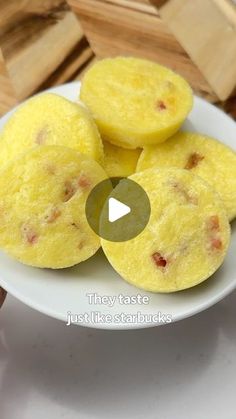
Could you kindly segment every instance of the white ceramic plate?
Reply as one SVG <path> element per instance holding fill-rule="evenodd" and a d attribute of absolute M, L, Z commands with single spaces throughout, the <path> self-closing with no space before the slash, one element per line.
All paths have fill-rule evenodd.
<path fill-rule="evenodd" d="M 189 290 L 171 294 L 156 294 L 146 293 L 135 288 L 125 282 L 113 269 L 100 251 L 91 259 L 72 268 L 63 270 L 52 270 L 31 268 L 16 262 L 0 252 L 0 285 L 20 300 L 39 311 L 48 315 L 67 322 L 69 312 L 76 314 L 80 314 L 80 318 L 74 318 L 80 324 L 84 326 L 106 329 L 128 329 L 149 327 L 160 324 L 170 315 L 173 322 L 193 315 L 213 305 L 232 291 L 236 286 L 236 266 L 235 262 L 236 248 L 236 233 L 234 224 L 231 245 L 225 263 L 216 274 L 202 284 Z M 234 121 L 221 111 L 200 98 L 195 97 L 193 110 L 184 125 L 184 129 L 193 130 L 215 137 L 236 150 L 236 125 Z M 80 83 L 70 83 L 50 90 L 72 100 L 77 100 Z M 110 307 L 106 304 L 90 304 L 88 294 L 93 294 L 98 297 L 111 296 L 114 304 Z M 145 303 L 124 304 L 123 296 L 129 296 L 138 299 L 136 295 L 147 296 Z M 9 113 L 0 120 L 0 128 L 2 128 L 10 113 Z"/>

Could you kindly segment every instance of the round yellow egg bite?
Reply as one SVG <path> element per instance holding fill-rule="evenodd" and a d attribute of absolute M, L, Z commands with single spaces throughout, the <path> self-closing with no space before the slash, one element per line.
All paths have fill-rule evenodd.
<path fill-rule="evenodd" d="M 105 170 L 109 177 L 125 177 L 129 176 L 135 172 L 138 159 L 140 155 L 141 151 L 140 149 L 130 150 L 132 149 L 125 149 L 121 147 L 116 146 L 108 142 L 104 141 L 104 164 L 103 166 Z"/>
<path fill-rule="evenodd" d="M 74 265 L 91 257 L 100 248 L 100 239 L 91 229 L 87 222 L 85 212 L 85 204 L 88 194 L 95 185 L 106 178 L 106 174 L 99 164 L 83 155 L 69 148 L 61 146 L 42 146 L 28 152 L 24 155 L 6 165 L 0 173 L 0 248 L 17 260 L 28 265 L 44 268 L 64 268 Z"/>
<path fill-rule="evenodd" d="M 191 89 L 186 81 L 180 76 L 167 68 L 147 60 L 127 57 L 114 58 L 101 60 L 91 67 L 85 75 L 82 84 L 80 96 L 82 100 L 92 112 L 101 134 L 104 139 L 116 145 L 126 148 L 136 148 L 151 144 L 156 144 L 164 141 L 178 130 L 192 108 L 193 99 Z"/>
<path fill-rule="evenodd" d="M 99 132 L 89 112 L 84 106 L 72 102 L 58 95 L 50 93 L 45 93 L 34 97 L 26 102 L 18 108 L 6 123 L 1 136 L 0 149 L 0 160 L 1 166 L 28 149 L 41 145 L 60 145 L 69 147 L 86 155 L 102 164 L 103 164 L 103 147 Z"/>
<path fill-rule="evenodd" d="M 195 133 L 185 132 L 180 132 L 164 143 L 154 147 L 145 147 L 138 162 L 137 171 L 141 171 L 151 167 L 162 168 L 174 167 L 186 169 L 200 176 L 215 188 L 221 197 L 227 210 L 229 219 L 232 220 L 236 215 L 236 153 L 228 147 L 220 142 L 206 136 Z"/>
<path fill-rule="evenodd" d="M 141 234 L 130 240 L 122 242 L 113 242 L 102 239 L 102 247 L 108 259 L 116 271 L 128 282 L 144 290 L 164 293 L 177 291 L 192 287 L 202 282 L 208 278 L 217 270 L 224 260 L 230 239 L 230 226 L 223 205 L 219 196 L 208 184 L 199 177 L 185 170 L 177 169 L 150 169 L 133 175 L 128 178 L 138 183 L 147 192 L 151 206 L 151 214 L 149 222 Z"/>

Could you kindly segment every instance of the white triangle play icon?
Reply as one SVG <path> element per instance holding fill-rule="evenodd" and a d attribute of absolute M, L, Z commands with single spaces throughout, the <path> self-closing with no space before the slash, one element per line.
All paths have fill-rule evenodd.
<path fill-rule="evenodd" d="M 124 204 L 118 200 L 114 198 L 109 198 L 108 205 L 108 216 L 109 222 L 113 222 L 121 218 L 131 212 L 131 211 L 130 207 Z"/>

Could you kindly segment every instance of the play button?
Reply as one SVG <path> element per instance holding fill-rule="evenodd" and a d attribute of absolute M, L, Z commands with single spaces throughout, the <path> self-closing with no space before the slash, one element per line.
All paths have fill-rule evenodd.
<path fill-rule="evenodd" d="M 150 203 L 147 195 L 143 188 L 137 183 L 127 178 L 112 178 L 102 181 L 93 188 L 88 197 L 86 203 L 86 214 L 87 220 L 90 226 L 96 234 L 105 239 L 110 241 L 119 242 L 130 240 L 140 234 L 146 226 L 149 220 L 150 214 Z"/>
<path fill-rule="evenodd" d="M 109 198 L 108 203 L 108 218 L 110 222 L 114 222 L 121 218 L 130 213 L 131 209 L 126 205 L 114 198 Z"/>

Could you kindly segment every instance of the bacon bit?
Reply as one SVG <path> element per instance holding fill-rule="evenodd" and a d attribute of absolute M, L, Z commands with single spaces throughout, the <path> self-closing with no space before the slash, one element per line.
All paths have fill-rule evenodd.
<path fill-rule="evenodd" d="M 21 227 L 21 231 L 23 239 L 29 244 L 32 245 L 36 243 L 38 239 L 38 236 L 30 225 L 26 224 L 25 224 Z"/>
<path fill-rule="evenodd" d="M 38 145 L 41 145 L 45 143 L 46 138 L 48 134 L 48 128 L 46 127 L 44 127 L 37 133 L 35 141 Z"/>
<path fill-rule="evenodd" d="M 79 228 L 78 224 L 77 224 L 73 222 L 72 224 L 71 222 L 71 226 L 75 227 L 76 229 L 80 229 Z"/>
<path fill-rule="evenodd" d="M 189 196 L 189 202 L 192 204 L 197 206 L 198 204 L 198 198 L 195 196 Z"/>
<path fill-rule="evenodd" d="M 219 218 L 217 215 L 212 215 L 212 217 L 211 215 L 207 221 L 207 229 L 210 231 L 220 231 Z"/>
<path fill-rule="evenodd" d="M 56 208 L 53 208 L 49 214 L 45 217 L 47 223 L 51 223 L 55 221 L 61 214 L 61 212 L 58 208 L 54 207 Z"/>
<path fill-rule="evenodd" d="M 187 162 L 185 166 L 185 169 L 190 170 L 193 168 L 195 168 L 198 164 L 198 163 L 204 159 L 204 156 L 202 156 L 199 154 L 195 152 L 193 153 L 192 153 L 189 157 Z"/>
<path fill-rule="evenodd" d="M 81 241 L 78 246 L 78 249 L 81 250 L 84 246 L 84 242 L 82 241 Z"/>
<path fill-rule="evenodd" d="M 167 109 L 166 105 L 162 100 L 158 100 L 156 104 L 156 106 L 157 110 L 162 111 Z"/>
<path fill-rule="evenodd" d="M 65 182 L 64 201 L 65 202 L 66 202 L 71 199 L 76 192 L 76 188 L 75 187 L 72 183 L 73 182 L 67 181 Z"/>
<path fill-rule="evenodd" d="M 212 249 L 221 250 L 223 246 L 221 239 L 215 238 L 214 237 L 211 241 L 211 247 Z"/>
<path fill-rule="evenodd" d="M 86 175 L 82 174 L 77 178 L 75 178 L 71 181 L 66 181 L 65 183 L 64 202 L 70 200 L 77 191 L 80 188 L 84 189 L 88 188 L 91 184 L 90 180 Z"/>
<path fill-rule="evenodd" d="M 51 163 L 48 163 L 44 165 L 45 169 L 49 174 L 54 175 L 56 172 L 55 166 Z"/>
<path fill-rule="evenodd" d="M 91 183 L 87 176 L 83 174 L 82 173 L 78 180 L 78 183 L 79 187 L 83 188 L 87 188 L 87 187 L 91 186 Z"/>
<path fill-rule="evenodd" d="M 207 234 L 209 241 L 210 249 L 213 250 L 221 250 L 223 246 L 222 241 L 219 237 L 220 228 L 219 217 L 216 215 L 211 215 L 206 221 L 206 226 Z"/>
<path fill-rule="evenodd" d="M 152 258 L 157 267 L 161 267 L 163 268 L 167 265 L 167 261 L 159 252 L 155 252 L 157 253 L 152 254 Z"/>
<path fill-rule="evenodd" d="M 198 205 L 198 200 L 196 196 L 194 196 L 190 195 L 188 191 L 182 185 L 178 183 L 173 183 L 173 187 L 183 196 L 186 201 L 194 205 Z"/>
<path fill-rule="evenodd" d="M 170 81 L 168 80 L 164 82 L 165 87 L 166 87 L 170 90 L 171 90 L 176 86 Z"/>

